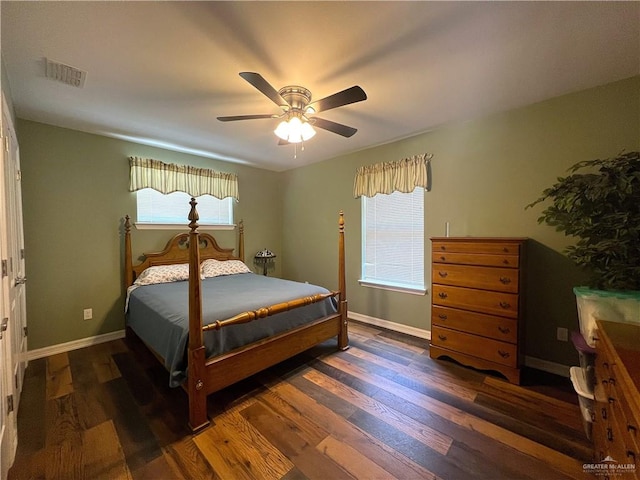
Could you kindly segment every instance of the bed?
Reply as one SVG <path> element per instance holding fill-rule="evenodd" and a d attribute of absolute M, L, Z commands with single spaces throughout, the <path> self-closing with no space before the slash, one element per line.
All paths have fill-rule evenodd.
<path fill-rule="evenodd" d="M 313 285 L 264 276 L 250 272 L 244 263 L 244 228 L 241 221 L 238 230 L 238 246 L 237 255 L 230 249 L 220 247 L 212 235 L 198 232 L 196 201 L 191 199 L 189 232 L 175 235 L 161 252 L 144 253 L 139 264 L 133 265 L 130 219 L 125 216 L 125 271 L 127 335 L 137 335 L 169 371 L 170 385 L 184 387 L 189 399 L 189 426 L 194 433 L 211 425 L 207 413 L 206 396 L 336 336 L 338 349 L 348 349 L 348 331 L 344 251 L 344 217 L 340 211 L 338 225 L 338 290 L 332 291 Z"/>

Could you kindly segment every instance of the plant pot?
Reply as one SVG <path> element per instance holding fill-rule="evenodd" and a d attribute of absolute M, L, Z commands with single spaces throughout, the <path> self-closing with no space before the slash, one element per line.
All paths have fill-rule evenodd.
<path fill-rule="evenodd" d="M 577 306 L 581 332 L 589 346 L 595 347 L 594 337 L 596 329 L 596 320 L 603 320 L 616 322 L 640 324 L 640 291 L 609 291 L 592 289 L 587 287 L 576 287 L 572 290 L 576 296 Z"/>

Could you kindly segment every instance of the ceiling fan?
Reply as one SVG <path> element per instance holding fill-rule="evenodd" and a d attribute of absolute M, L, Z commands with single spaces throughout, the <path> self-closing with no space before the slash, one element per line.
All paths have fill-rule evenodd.
<path fill-rule="evenodd" d="M 351 137 L 357 132 L 355 128 L 314 116 L 317 113 L 346 105 L 366 100 L 368 96 L 360 86 L 354 86 L 313 102 L 311 92 L 302 86 L 290 85 L 277 90 L 268 83 L 260 74 L 252 72 L 240 72 L 240 76 L 266 96 L 284 111 L 279 114 L 265 114 L 216 117 L 222 122 L 257 119 L 282 119 L 274 132 L 280 139 L 279 144 L 298 143 L 312 138 L 315 134 L 313 127 L 320 128 L 335 133 L 344 137 Z"/>

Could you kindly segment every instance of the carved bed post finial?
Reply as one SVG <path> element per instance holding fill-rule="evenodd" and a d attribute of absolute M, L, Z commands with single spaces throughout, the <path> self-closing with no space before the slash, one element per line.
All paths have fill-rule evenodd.
<path fill-rule="evenodd" d="M 190 203 L 191 207 L 188 217 L 190 221 L 189 226 L 192 232 L 195 232 L 199 225 L 197 222 L 199 219 L 199 215 L 196 208 L 197 202 L 192 196 Z"/>
<path fill-rule="evenodd" d="M 344 239 L 344 213 L 341 209 L 339 213 L 339 242 L 338 246 L 339 250 L 339 279 L 340 301 L 341 328 L 338 337 L 338 346 L 341 350 L 345 350 L 349 347 L 348 328 L 348 318 L 347 316 L 348 310 L 347 304 L 346 289 L 345 248 Z"/>
<path fill-rule="evenodd" d="M 133 281 L 133 272 L 131 240 L 131 232 L 130 217 L 126 214 L 124 223 L 125 241 L 125 289 L 132 285 Z"/>
<path fill-rule="evenodd" d="M 239 234 L 238 247 L 238 256 L 243 263 L 245 261 L 244 254 L 244 225 L 243 220 L 242 218 L 239 222 L 238 227 Z"/>
<path fill-rule="evenodd" d="M 341 294 L 341 301 L 346 300 L 346 290 L 345 267 L 345 257 L 344 234 L 344 212 L 341 210 L 339 213 L 339 287 Z"/>

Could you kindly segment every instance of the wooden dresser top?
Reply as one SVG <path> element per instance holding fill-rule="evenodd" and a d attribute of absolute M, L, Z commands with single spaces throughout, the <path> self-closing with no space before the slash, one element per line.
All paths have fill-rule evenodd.
<path fill-rule="evenodd" d="M 598 329 L 603 331 L 631 379 L 635 385 L 636 389 L 640 392 L 640 324 L 627 323 L 604 321 L 598 321 Z"/>

